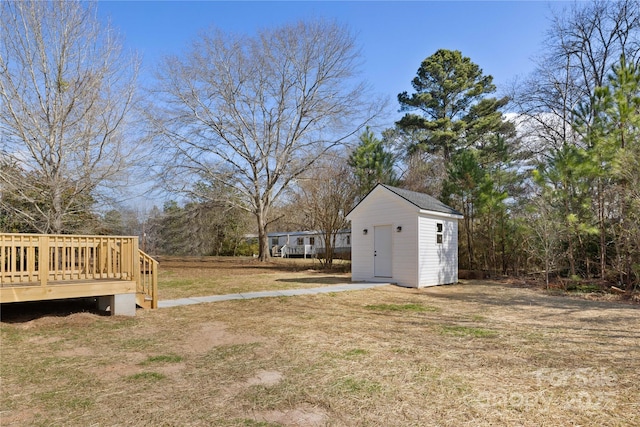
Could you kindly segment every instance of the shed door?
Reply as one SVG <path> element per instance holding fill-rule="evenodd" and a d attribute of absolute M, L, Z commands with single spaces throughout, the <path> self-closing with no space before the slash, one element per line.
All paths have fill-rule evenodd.
<path fill-rule="evenodd" d="M 387 225 L 383 226 L 374 226 L 374 277 L 392 277 L 392 253 L 391 249 L 392 229 L 391 225 Z"/>

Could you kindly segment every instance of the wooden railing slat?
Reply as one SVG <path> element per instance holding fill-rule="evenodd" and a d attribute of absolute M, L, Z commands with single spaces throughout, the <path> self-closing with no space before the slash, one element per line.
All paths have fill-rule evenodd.
<path fill-rule="evenodd" d="M 146 303 L 151 302 L 151 308 L 157 308 L 158 262 L 138 248 L 138 238 L 133 236 L 44 235 L 34 234 L 0 233 L 0 284 L 14 286 L 20 283 L 29 284 L 38 284 L 43 287 L 49 286 L 50 281 L 81 281 L 106 279 L 127 280 L 136 281 L 137 293 L 144 294 Z"/>

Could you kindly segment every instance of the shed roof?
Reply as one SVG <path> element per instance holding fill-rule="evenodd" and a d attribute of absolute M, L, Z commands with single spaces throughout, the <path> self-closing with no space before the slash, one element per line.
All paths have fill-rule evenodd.
<path fill-rule="evenodd" d="M 462 216 L 462 213 L 446 205 L 437 199 L 424 193 L 420 193 L 383 184 L 378 184 L 408 201 L 421 209 L 426 210 Z"/>
<path fill-rule="evenodd" d="M 462 217 L 464 215 L 456 210 L 450 207 L 433 197 L 426 194 L 412 191 L 379 183 L 353 208 L 351 210 L 348 215 L 350 215 L 357 207 L 365 199 L 378 187 L 382 187 L 400 197 L 422 210 L 448 214 Z"/>

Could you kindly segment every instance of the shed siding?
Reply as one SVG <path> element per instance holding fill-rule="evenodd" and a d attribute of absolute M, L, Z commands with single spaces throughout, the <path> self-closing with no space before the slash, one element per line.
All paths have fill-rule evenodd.
<path fill-rule="evenodd" d="M 444 233 L 446 253 L 444 255 L 446 262 L 441 263 L 440 278 L 440 283 L 443 284 L 458 283 L 458 220 L 447 220 L 445 223 L 445 235 Z"/>
<path fill-rule="evenodd" d="M 419 245 L 418 256 L 419 286 L 430 286 L 457 282 L 458 270 L 458 221 L 455 219 L 451 219 L 421 214 L 418 219 L 419 225 Z M 443 223 L 443 240 L 441 244 L 437 243 L 437 223 Z"/>
<path fill-rule="evenodd" d="M 402 286 L 418 287 L 418 273 L 416 267 L 416 253 L 418 246 L 418 233 L 417 208 L 410 203 L 389 192 L 385 189 L 380 188 L 370 194 L 350 215 L 352 222 L 352 280 L 357 281 L 363 280 L 370 281 L 390 281 L 390 278 L 375 278 L 374 273 L 374 226 L 391 225 L 392 229 L 392 281 Z M 403 227 L 401 232 L 396 231 L 398 226 Z M 368 230 L 367 235 L 362 234 L 364 229 Z"/>
<path fill-rule="evenodd" d="M 431 286 L 458 282 L 458 220 L 461 216 L 456 211 L 446 212 L 418 207 L 429 205 L 422 202 L 422 196 L 404 192 L 404 196 L 378 184 L 347 217 L 352 223 L 352 280 L 357 281 L 390 281 L 402 286 L 413 287 Z M 392 265 L 391 278 L 375 277 L 374 252 L 375 226 L 391 225 Z M 442 224 L 442 242 L 438 244 L 438 224 Z M 398 226 L 403 229 L 397 231 Z"/>

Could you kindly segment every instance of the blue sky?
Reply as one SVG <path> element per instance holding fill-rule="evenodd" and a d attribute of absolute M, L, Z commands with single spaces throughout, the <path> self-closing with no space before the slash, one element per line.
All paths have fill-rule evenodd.
<path fill-rule="evenodd" d="M 393 109 L 397 110 L 397 94 L 405 90 L 411 93 L 411 82 L 422 60 L 441 48 L 459 50 L 482 68 L 485 73 L 493 75 L 499 91 L 506 88 L 516 77 L 528 75 L 533 69 L 532 58 L 540 52 L 542 42 L 550 23 L 551 10 L 569 6 L 568 2 L 524 1 L 422 1 L 400 2 L 383 1 L 263 2 L 238 1 L 234 2 L 214 1 L 185 2 L 155 1 L 99 1 L 98 6 L 99 19 L 108 19 L 124 38 L 126 47 L 138 51 L 143 59 L 143 71 L 148 75 L 163 55 L 179 53 L 197 36 L 198 31 L 213 26 L 229 31 L 252 34 L 256 29 L 317 17 L 332 19 L 345 24 L 354 32 L 362 49 L 364 62 L 364 77 L 380 95 L 389 97 Z"/>

